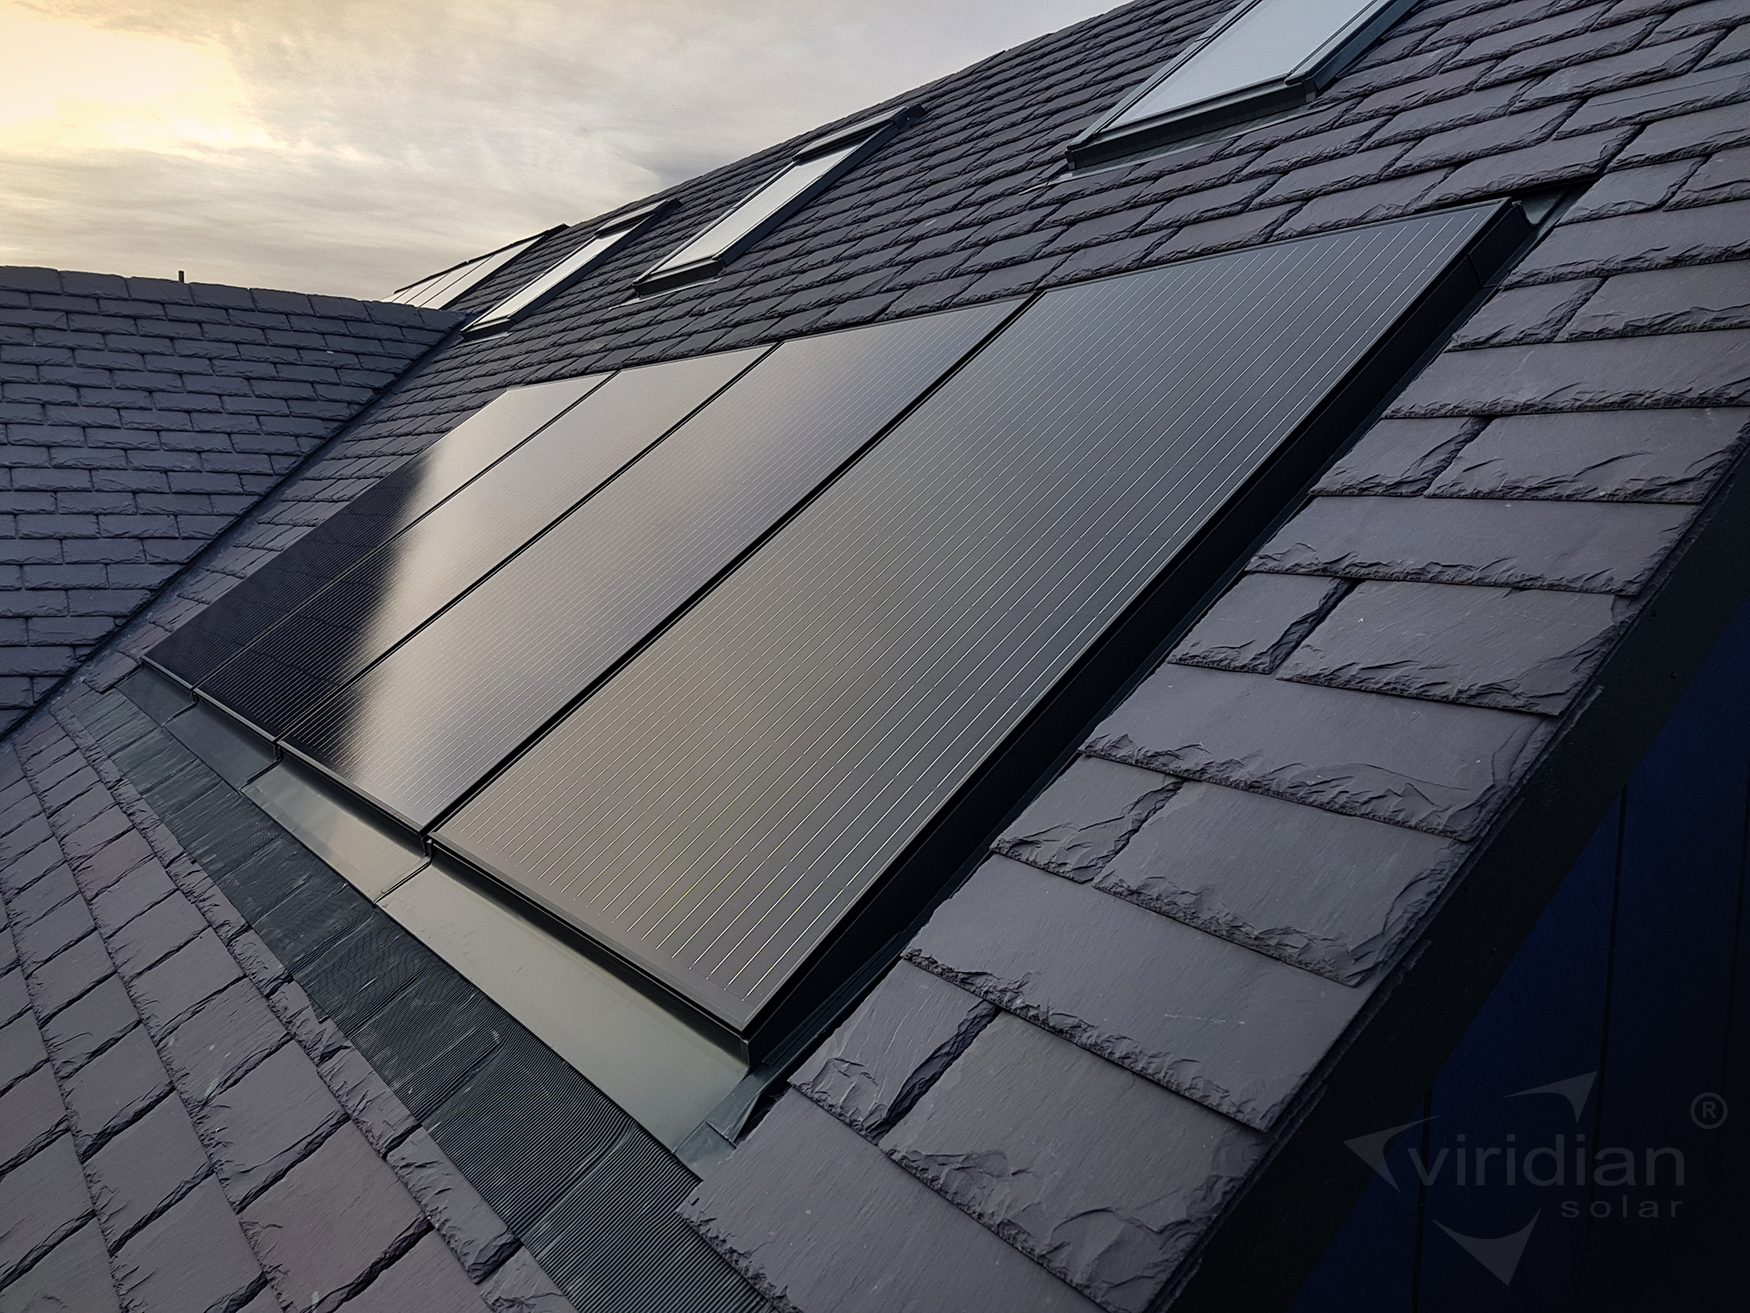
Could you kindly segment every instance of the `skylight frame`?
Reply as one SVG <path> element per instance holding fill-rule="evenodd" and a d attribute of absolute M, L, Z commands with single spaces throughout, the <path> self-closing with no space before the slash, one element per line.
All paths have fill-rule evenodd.
<path fill-rule="evenodd" d="M 416 280 L 393 291 L 383 298 L 387 302 L 431 309 L 444 309 L 494 273 L 561 229 L 554 226 Z"/>
<path fill-rule="evenodd" d="M 1211 50 L 1226 33 L 1259 9 L 1298 2 L 1294 0 L 1240 0 L 1233 10 L 1124 98 L 1070 143 L 1066 152 L 1071 167 L 1081 168 L 1131 156 L 1240 123 L 1256 120 L 1305 106 L 1411 8 L 1415 0 L 1367 0 L 1349 21 L 1281 76 L 1267 76 L 1223 94 L 1202 99 L 1184 106 L 1130 119 L 1131 112 L 1176 75 Z"/>
<path fill-rule="evenodd" d="M 463 330 L 470 335 L 495 331 L 508 326 L 557 294 L 595 266 L 622 243 L 674 206 L 673 199 L 663 199 L 622 214 L 602 223 L 573 250 L 471 321 Z"/>
<path fill-rule="evenodd" d="M 635 282 L 635 293 L 645 295 L 717 276 L 732 261 L 821 194 L 839 178 L 921 113 L 920 107 L 903 106 L 814 139 L 796 152 L 787 163 L 725 212 L 662 259 Z M 744 227 L 737 221 L 796 169 L 835 152 L 842 156 L 812 182 L 779 202 L 756 221 Z M 713 232 L 723 228 L 736 228 L 736 235 L 714 248 L 708 247 L 698 255 L 678 258 L 707 242 Z"/>

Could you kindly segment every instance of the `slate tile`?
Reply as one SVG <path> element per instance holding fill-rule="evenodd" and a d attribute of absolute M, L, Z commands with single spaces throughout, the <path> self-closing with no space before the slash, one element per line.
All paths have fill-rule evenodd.
<path fill-rule="evenodd" d="M 1546 57 L 1554 56 L 1553 68 L 1523 93 L 1522 104 L 1609 92 L 1634 84 L 1680 75 L 1696 64 L 1715 42 L 1713 36 L 1698 36 L 1664 42 L 1635 41 L 1621 53 L 1609 56 L 1568 59 L 1555 45 L 1543 52 Z"/>
<path fill-rule="evenodd" d="M 80 891 L 70 868 L 63 863 L 12 896 L 7 907 L 8 918 L 17 933 L 30 923 L 41 919 L 70 899 L 78 896 Z"/>
<path fill-rule="evenodd" d="M 1581 279 L 1551 283 L 1538 284 L 1495 292 L 1453 336 L 1454 347 L 1497 346 L 1552 340 L 1601 284 L 1599 279 Z"/>
<path fill-rule="evenodd" d="M 1289 1099 L 1362 1005 L 1366 993 L 1301 970 L 1094 888 L 1075 884 L 993 856 L 935 914 L 907 949 L 907 958 L 991 1002 L 1156 1083 L 1261 1130 L 1273 1126 Z"/>
<path fill-rule="evenodd" d="M 114 1255 L 115 1278 L 128 1313 L 189 1313 L 224 1306 L 236 1300 L 259 1279 L 262 1271 L 216 1180 L 209 1178 L 128 1240 Z"/>
<path fill-rule="evenodd" d="M 1464 413 L 1484 414 L 1695 405 L 1732 405 L 1750 402 L 1750 330 L 1663 334 L 1625 339 L 1601 339 L 1443 353 L 1419 376 L 1390 410 L 1394 417 Z"/>
<path fill-rule="evenodd" d="M 1724 150 L 1712 155 L 1690 174 L 1672 200 L 1672 205 L 1685 207 L 1712 204 L 1750 198 L 1750 146 Z M 1682 171 L 1689 162 L 1685 161 L 1672 164 L 1652 166 L 1637 172 L 1650 172 L 1655 169 Z"/>
<path fill-rule="evenodd" d="M 1410 148 L 1408 141 L 1369 149 L 1294 170 L 1277 179 L 1252 202 L 1253 207 L 1266 207 L 1374 182 L 1387 168 L 1397 165 Z"/>
<path fill-rule="evenodd" d="M 901 961 L 789 1078 L 794 1088 L 864 1135 L 877 1139 L 964 1051 L 997 1013 L 994 1007 L 965 990 Z"/>
<path fill-rule="evenodd" d="M 1248 568 L 1346 577 L 1526 587 L 1547 587 L 1631 595 L 1639 591 L 1682 532 L 1692 513 L 1678 506 L 1565 502 L 1380 498 L 1316 498 L 1263 547 Z"/>
<path fill-rule="evenodd" d="M 149 1038 L 139 1026 L 64 1081 L 64 1093 L 80 1151 L 89 1152 L 91 1144 L 127 1123 L 170 1091 L 170 1080 Z"/>
<path fill-rule="evenodd" d="M 197 1111 L 204 1138 L 211 1150 L 213 1163 L 231 1199 L 247 1202 L 301 1160 L 345 1116 L 309 1058 L 296 1044 L 284 1044 L 233 1085 L 209 1098 Z"/>
<path fill-rule="evenodd" d="M 0 886 L 10 895 L 28 887 L 32 883 L 60 866 L 64 859 L 57 843 L 47 835 L 47 824 L 44 820 L 40 825 L 32 823 L 13 832 L 19 843 L 11 852 L 0 852 Z M 27 839 L 31 840 L 30 846 L 24 846 Z"/>
<path fill-rule="evenodd" d="M 12 925 L 12 934 L 21 959 L 28 970 L 35 970 L 91 931 L 94 926 L 88 907 L 82 898 L 75 896 L 61 902 L 35 920 Z"/>
<path fill-rule="evenodd" d="M 1276 679 L 1167 664 L 1161 667 L 1095 730 L 1086 751 L 1211 783 L 1248 788 L 1284 799 L 1461 838 L 1474 837 L 1526 769 L 1547 736 L 1541 719 L 1506 712 L 1297 685 Z"/>
<path fill-rule="evenodd" d="M 1575 414 L 1508 417 L 1494 420 L 1433 484 L 1429 494 L 1439 497 L 1530 497 L 1585 500 L 1625 500 L 1685 503 L 1702 501 L 1728 467 L 1750 431 L 1750 409 L 1699 408 L 1650 411 L 1594 411 Z"/>
<path fill-rule="evenodd" d="M 133 985 L 141 1016 L 158 1035 L 168 1032 L 197 1005 L 242 976 L 241 970 L 214 933 L 206 930 L 135 979 Z"/>
<path fill-rule="evenodd" d="M 173 893 L 107 935 L 109 952 L 118 969 L 129 979 L 139 976 L 170 956 L 208 928 L 208 924 L 191 902 L 179 893 Z"/>
<path fill-rule="evenodd" d="M 182 1197 L 210 1172 L 207 1157 L 187 1113 L 178 1099 L 167 1097 L 137 1122 L 114 1137 L 84 1164 L 98 1215 L 111 1237 L 127 1237 L 171 1202 Z"/>
<path fill-rule="evenodd" d="M 1542 281 L 1709 262 L 1750 256 L 1750 199 L 1687 209 L 1653 211 L 1558 225 L 1531 250 L 1512 275 L 1512 282 Z"/>
<path fill-rule="evenodd" d="M 896 1309 L 951 1309 L 958 1313 L 1093 1313 L 1097 1306 L 1029 1260 L 884 1157 L 881 1151 L 798 1094 L 787 1092 L 742 1145 L 682 1205 L 682 1214 L 766 1296 L 794 1308 L 842 1313 L 891 1313 Z"/>
<path fill-rule="evenodd" d="M 1273 670 L 1347 586 L 1337 580 L 1277 574 L 1243 575 L 1220 597 L 1173 650 L 1170 659 L 1179 663 L 1224 669 L 1266 672 Z"/>
<path fill-rule="evenodd" d="M 46 1066 L 40 1066 L 0 1094 L 0 1169 L 35 1153 L 66 1128 L 66 1114 L 55 1078 Z"/>
<path fill-rule="evenodd" d="M 348 1045 L 323 1060 L 320 1069 L 337 1099 L 376 1149 L 385 1154 L 417 1124 L 413 1116 L 359 1050 Z"/>
<path fill-rule="evenodd" d="M 423 1313 L 488 1313 L 486 1304 L 451 1253 L 436 1235 L 427 1235 L 341 1307 L 348 1313 L 403 1313 L 415 1309 Z"/>
<path fill-rule="evenodd" d="M 462 1264 L 468 1276 L 479 1281 L 506 1259 L 519 1243 L 477 1191 L 455 1168 L 426 1131 L 418 1128 L 388 1154 L 387 1160 Z"/>
<path fill-rule="evenodd" d="M 238 981 L 200 1005 L 162 1041 L 162 1055 L 175 1076 L 182 1095 L 194 1106 L 203 1102 L 238 1073 L 253 1066 L 290 1039 L 284 1027 L 250 981 Z"/>
<path fill-rule="evenodd" d="M 61 1135 L 0 1177 L 0 1288 L 30 1256 L 72 1233 L 93 1210 L 71 1136 Z"/>
<path fill-rule="evenodd" d="M 1704 154 L 1750 142 L 1750 125 L 1744 123 L 1741 102 L 1750 83 L 1750 73 L 1743 62 L 1735 65 L 1700 69 L 1664 87 L 1638 88 L 1587 104 L 1570 120 L 1569 129 L 1627 121 L 1647 123 L 1622 154 L 1618 162 L 1631 165 Z"/>
<path fill-rule="evenodd" d="M 91 856 L 74 862 L 74 868 L 88 896 L 95 897 L 146 861 L 155 859 L 143 835 L 130 830 Z"/>
<path fill-rule="evenodd" d="M 15 966 L 0 976 L 0 1026 L 20 1016 L 32 1006 L 24 972 L 21 966 Z"/>
<path fill-rule="evenodd" d="M 312 1313 L 332 1313 L 390 1256 L 410 1246 L 428 1226 L 412 1199 L 355 1128 L 348 1123 L 246 1208 L 242 1217 L 283 1297 Z"/>
<path fill-rule="evenodd" d="M 4 1296 L 8 1312 L 29 1313 L 122 1313 L 111 1275 L 109 1255 L 97 1223 L 91 1220 L 58 1243 L 48 1254 L 5 1287 Z"/>
<path fill-rule="evenodd" d="M 114 932 L 173 892 L 175 887 L 161 865 L 152 861 L 135 868 L 125 877 L 108 886 L 90 900 L 94 918 L 106 934 Z"/>
<path fill-rule="evenodd" d="M 1212 1222 L 1260 1154 L 1263 1140 L 1255 1133 L 1013 1017 L 999 1017 L 882 1143 L 886 1153 L 1015 1247 L 1117 1313 L 1144 1313 L 1200 1232 Z"/>
<path fill-rule="evenodd" d="M 1095 758 L 1078 758 L 1023 810 L 996 841 L 995 848 L 1013 857 L 1073 879 L 1087 879 L 1111 858 L 1170 793 L 1174 783 L 1155 773 Z"/>
<path fill-rule="evenodd" d="M 42 1032 L 57 1075 L 65 1079 L 103 1049 L 137 1024 L 140 1017 L 118 978 L 110 978 L 47 1021 Z"/>
<path fill-rule="evenodd" d="M 1735 261 L 1702 266 L 1617 275 L 1606 281 L 1570 322 L 1564 336 L 1578 338 L 1750 327 L 1750 261 Z"/>
<path fill-rule="evenodd" d="M 575 1313 L 573 1306 L 560 1292 L 527 1249 L 519 1248 L 497 1271 L 479 1287 L 493 1313 Z"/>
<path fill-rule="evenodd" d="M 106 976 L 113 973 L 113 968 L 100 935 L 93 931 L 57 954 L 45 964 L 30 974 L 30 987 L 34 994 L 39 1015 L 47 1018 L 90 989 Z"/>
<path fill-rule="evenodd" d="M 1283 679 L 1555 716 L 1567 708 L 1617 637 L 1628 618 L 1620 601 L 1605 595 L 1369 581 L 1358 586 L 1307 639 L 1279 672 Z"/>

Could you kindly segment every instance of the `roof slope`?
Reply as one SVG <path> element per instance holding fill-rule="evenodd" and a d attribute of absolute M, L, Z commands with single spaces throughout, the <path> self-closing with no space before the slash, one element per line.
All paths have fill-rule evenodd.
<path fill-rule="evenodd" d="M 507 334 L 451 341 L 228 533 L 85 670 L 108 685 L 151 643 L 359 490 L 508 386 L 952 305 L 1515 190 L 1573 186 L 1584 194 L 1212 609 L 997 842 L 993 852 L 689 1207 L 697 1224 L 778 1304 L 803 1309 L 1036 1307 L 1142 1309 L 1163 1299 L 1248 1175 L 1278 1152 L 1301 1111 L 1308 1075 L 1376 1004 L 1412 936 L 1593 693 L 1592 676 L 1659 588 L 1741 449 L 1750 396 L 1750 223 L 1750 14 L 1739 0 L 1425 0 L 1306 114 L 1123 168 L 1058 180 L 1061 148 L 1089 118 L 1209 23 L 1221 0 L 1147 0 L 982 63 L 919 94 L 930 113 L 714 282 L 629 302 L 630 280 L 773 171 L 783 146 L 678 188 L 676 211 Z M 485 306 L 587 236 L 587 224 L 521 257 L 464 301 Z"/>
<path fill-rule="evenodd" d="M 153 279 L 0 267 L 0 732 L 11 725 L 195 555 L 393 381 L 456 322 L 454 315 L 342 298 Z"/>

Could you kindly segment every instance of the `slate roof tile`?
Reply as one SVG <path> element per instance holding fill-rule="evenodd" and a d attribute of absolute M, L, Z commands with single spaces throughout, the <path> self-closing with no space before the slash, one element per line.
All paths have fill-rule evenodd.
<path fill-rule="evenodd" d="M 89 1146 L 115 1132 L 162 1098 L 171 1088 L 169 1077 L 143 1028 L 137 1027 L 64 1081 L 65 1096 L 81 1151 L 89 1153 Z"/>
<path fill-rule="evenodd" d="M 1302 688 L 1272 678 L 1167 664 L 1156 671 L 1090 736 L 1086 751 L 1172 774 L 1264 792 L 1277 797 L 1458 838 L 1474 837 L 1505 797 L 1546 735 L 1539 719 L 1510 713 L 1337 690 Z"/>
<path fill-rule="evenodd" d="M 1434 481 L 1428 492 L 1438 497 L 1539 498 L 1699 503 L 1734 460 L 1750 430 L 1750 408 L 1700 408 L 1668 411 L 1596 411 L 1557 415 L 1509 416 L 1493 420 Z"/>
<path fill-rule="evenodd" d="M 11 1305 L 28 1313 L 46 1313 L 58 1309 L 88 1313 L 122 1313 L 112 1277 L 109 1256 L 97 1222 L 93 1219 L 62 1240 L 25 1272 L 6 1285 L 5 1294 Z"/>
<path fill-rule="evenodd" d="M 962 1062 L 954 1064 L 882 1142 L 889 1155 L 1010 1243 L 1117 1313 L 1138 1313 L 1147 1308 L 1198 1231 L 1208 1224 L 1253 1161 L 1261 1144 L 1254 1133 L 1011 1017 L 1000 1017 L 982 1032 Z M 1126 1128 L 1120 1137 L 1106 1132 L 1113 1123 Z"/>
<path fill-rule="evenodd" d="M 118 977 L 111 977 L 52 1017 L 42 1022 L 42 1035 L 58 1076 L 65 1079 L 118 1040 L 138 1022 L 138 1016 Z"/>
<path fill-rule="evenodd" d="M 222 1307 L 241 1300 L 261 1280 L 261 1269 L 215 1179 L 207 1178 L 172 1207 L 135 1233 L 113 1256 L 115 1276 L 124 1303 L 131 1313 L 185 1313 L 189 1310 Z"/>
<path fill-rule="evenodd" d="M 179 1091 L 190 1106 L 199 1106 L 245 1071 L 252 1070 L 285 1042 L 285 1029 L 250 982 L 237 981 L 203 1003 L 165 1038 L 161 1056 L 176 1074 Z"/>
<path fill-rule="evenodd" d="M 1276 574 L 1257 574 L 1243 576 L 1214 604 L 1172 652 L 1172 660 L 1186 664 L 1240 671 L 1271 672 L 1344 592 L 1346 585 L 1332 579 Z"/>
<path fill-rule="evenodd" d="M 907 949 L 907 959 L 1119 1066 L 1257 1129 L 1267 1129 L 1365 999 L 1364 993 L 1289 967 L 1090 886 L 1067 881 L 1002 857 L 990 857 L 936 913 Z M 1175 999 L 1170 1011 L 1160 1008 L 1162 994 Z M 1131 987 L 1142 978 L 1151 982 L 1148 991 Z"/>
<path fill-rule="evenodd" d="M 46 1018 L 81 996 L 113 972 L 113 966 L 100 935 L 91 932 L 33 971 L 30 976 L 30 989 L 39 1015 Z"/>
<path fill-rule="evenodd" d="M 138 1121 L 107 1142 L 83 1164 L 99 1218 L 113 1245 L 118 1245 L 211 1174 L 207 1156 L 180 1101 L 166 1097 Z"/>
<path fill-rule="evenodd" d="M 439 1150 L 430 1133 L 422 1128 L 413 1130 L 388 1153 L 388 1160 L 452 1250 L 451 1264 L 459 1259 L 467 1275 L 477 1280 L 485 1278 L 518 1247 L 518 1241 L 480 1195 Z M 442 1266 L 433 1260 L 425 1260 L 423 1265 Z M 415 1251 L 428 1247 L 428 1242 L 422 1241 Z"/>
<path fill-rule="evenodd" d="M 396 1313 L 416 1309 L 426 1313 L 490 1313 L 485 1302 L 440 1239 L 428 1235 L 340 1307 L 348 1313 Z"/>
<path fill-rule="evenodd" d="M 0 1286 L 4 1286 L 13 1275 L 75 1231 L 92 1213 L 92 1205 L 71 1137 L 63 1133 L 0 1177 Z"/>
<path fill-rule="evenodd" d="M 1677 206 L 1703 205 L 1750 198 L 1750 146 L 1716 152 L 1690 172 L 1671 202 Z M 1688 161 L 1662 166 L 1647 166 L 1648 170 L 1663 168 L 1681 171 Z"/>
<path fill-rule="evenodd" d="M 1169 797 L 1175 785 L 1157 773 L 1095 758 L 1078 758 L 1025 808 L 994 843 L 998 851 L 1048 871 L 1078 880 L 1091 879 Z"/>
<path fill-rule="evenodd" d="M 1644 334 L 1750 327 L 1750 259 L 1674 270 L 1624 274 L 1611 278 L 1585 303 L 1566 328 L 1565 337 L 1618 337 Z"/>
<path fill-rule="evenodd" d="M 902 964 L 895 967 L 842 1025 L 790 1076 L 790 1085 L 863 1135 L 877 1139 L 967 1047 L 997 1013 L 992 1005 L 924 970 Z"/>
<path fill-rule="evenodd" d="M 0 1094 L 0 1171 L 5 1171 L 47 1146 L 48 1142 L 68 1129 L 66 1113 L 56 1081 L 47 1066 L 39 1066 Z"/>
<path fill-rule="evenodd" d="M 1602 285 L 1602 280 L 1593 277 L 1525 286 L 1501 292 L 1492 298 L 1458 330 L 1453 339 L 1454 346 L 1499 346 L 1551 340 L 1567 325 L 1575 313 Z"/>
<path fill-rule="evenodd" d="M 1325 685 L 1551 715 L 1564 711 L 1621 631 L 1625 609 L 1619 600 L 1604 595 L 1369 581 L 1358 586 L 1299 646 L 1279 673 L 1282 677 Z"/>
<path fill-rule="evenodd" d="M 787 1093 L 737 1151 L 692 1193 L 682 1213 L 781 1309 L 834 1309 L 842 1313 L 888 1313 L 895 1308 L 951 1308 L 963 1313 L 1004 1313 L 1023 1308 L 1044 1313 L 1091 1313 L 1096 1306 L 952 1206 L 929 1187 L 893 1167 L 880 1150 L 797 1093 Z"/>
<path fill-rule="evenodd" d="M 1564 589 L 1633 595 L 1642 587 L 1688 523 L 1691 514 L 1680 507 L 1639 504 L 1608 505 L 1528 501 L 1324 497 L 1315 499 L 1260 550 L 1250 567 L 1258 570 L 1400 580 Z"/>

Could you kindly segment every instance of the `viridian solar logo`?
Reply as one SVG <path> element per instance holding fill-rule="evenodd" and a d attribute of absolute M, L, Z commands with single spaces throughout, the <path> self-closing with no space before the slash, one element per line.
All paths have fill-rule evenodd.
<path fill-rule="evenodd" d="M 1511 1284 L 1540 1228 L 1610 1222 L 1655 1223 L 1677 1221 L 1683 1208 L 1686 1165 L 1683 1149 L 1667 1145 L 1633 1147 L 1595 1142 L 1587 1115 L 1598 1073 L 1590 1072 L 1504 1095 L 1504 1100 L 1560 1100 L 1568 1115 L 1556 1117 L 1558 1129 L 1550 1129 L 1548 1115 L 1528 1103 L 1524 1120 L 1538 1128 L 1534 1136 L 1505 1131 L 1483 1136 L 1443 1124 L 1436 1114 L 1346 1140 L 1347 1146 L 1395 1191 L 1420 1193 L 1427 1202 L 1429 1222 L 1505 1286 Z M 1463 1198 L 1453 1191 L 1496 1191 L 1511 1227 L 1476 1235 L 1441 1218 L 1439 1205 Z M 1705 1092 L 1689 1102 L 1689 1118 L 1701 1130 L 1718 1130 L 1727 1118 L 1724 1098 Z M 1500 1122 L 1515 1122 L 1509 1107 Z M 1469 1214 L 1494 1212 L 1486 1206 Z"/>

